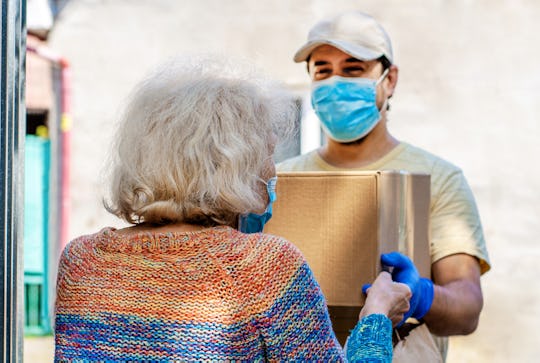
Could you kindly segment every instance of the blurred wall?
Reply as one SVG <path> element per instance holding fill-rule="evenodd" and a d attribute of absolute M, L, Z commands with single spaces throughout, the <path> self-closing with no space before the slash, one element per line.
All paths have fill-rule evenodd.
<path fill-rule="evenodd" d="M 65 5 L 50 35 L 50 46 L 71 61 L 73 72 L 73 142 L 71 236 L 94 232 L 105 225 L 122 226 L 121 222 L 108 215 L 101 206 L 100 171 L 122 103 L 135 83 L 149 70 L 168 57 L 178 53 L 201 51 L 221 52 L 251 59 L 273 76 L 284 81 L 299 92 L 308 92 L 308 80 L 304 64 L 294 64 L 290 58 L 304 41 L 310 26 L 322 16 L 350 9 L 360 9 L 373 15 L 384 25 L 393 40 L 396 62 L 400 68 L 398 89 L 391 103 L 390 128 L 397 137 L 431 151 L 462 167 L 476 196 L 483 221 L 493 268 L 483 278 L 485 305 L 478 331 L 471 336 L 452 338 L 448 362 L 534 362 L 540 354 L 536 327 L 540 324 L 540 293 L 536 279 L 540 271 L 540 245 L 535 241 L 540 233 L 540 173 L 536 160 L 540 155 L 538 109 L 540 90 L 539 60 L 540 56 L 540 3 L 534 0 L 407 0 L 365 0 L 361 1 L 327 0 L 233 0 L 71 0 Z"/>

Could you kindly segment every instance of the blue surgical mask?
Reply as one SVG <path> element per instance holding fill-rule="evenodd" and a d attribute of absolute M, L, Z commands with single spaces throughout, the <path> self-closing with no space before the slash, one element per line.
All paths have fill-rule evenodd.
<path fill-rule="evenodd" d="M 374 128 L 381 118 L 380 112 L 376 104 L 376 86 L 387 76 L 388 68 L 378 80 L 362 78 L 334 76 L 325 80 L 313 82 L 311 97 L 313 109 L 321 121 L 322 127 L 326 134 L 335 141 L 344 143 L 358 140 L 367 135 Z"/>
<path fill-rule="evenodd" d="M 275 189 L 277 181 L 277 175 L 268 180 L 266 184 L 269 200 L 268 204 L 264 212 L 260 214 L 251 213 L 240 215 L 238 219 L 238 230 L 245 233 L 255 233 L 262 232 L 265 224 L 271 219 L 272 215 L 272 206 L 277 197 L 276 194 Z"/>

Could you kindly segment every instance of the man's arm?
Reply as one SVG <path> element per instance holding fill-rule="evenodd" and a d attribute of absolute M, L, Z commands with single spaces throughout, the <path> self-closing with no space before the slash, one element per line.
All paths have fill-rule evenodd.
<path fill-rule="evenodd" d="M 441 259 L 432 265 L 432 275 L 434 283 L 434 297 L 432 305 L 428 313 L 424 316 L 424 320 L 432 333 L 442 336 L 457 335 L 464 335 L 472 333 L 477 327 L 480 313 L 483 306 L 483 299 L 480 281 L 480 268 L 478 260 L 474 257 L 466 254 L 454 254 Z"/>

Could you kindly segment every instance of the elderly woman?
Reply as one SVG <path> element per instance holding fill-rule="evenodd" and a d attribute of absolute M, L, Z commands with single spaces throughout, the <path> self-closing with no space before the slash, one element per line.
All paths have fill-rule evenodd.
<path fill-rule="evenodd" d="M 108 228 L 73 240 L 63 252 L 58 271 L 55 336 L 57 360 L 81 359 L 94 360 L 162 360 L 199 361 L 203 360 L 278 361 L 301 360 L 337 361 L 370 358 L 391 359 L 391 322 L 398 323 L 409 308 L 410 289 L 405 285 L 392 282 L 389 274 L 383 272 L 370 289 L 361 319 L 351 335 L 346 353 L 342 350 L 333 333 L 323 294 L 302 254 L 288 240 L 259 232 L 271 214 L 271 205 L 274 199 L 275 172 L 272 155 L 279 132 L 288 129 L 297 112 L 289 95 L 273 83 L 227 70 L 225 62 L 196 62 L 171 62 L 141 83 L 133 93 L 119 127 L 112 157 L 110 191 L 106 209 L 133 225 L 122 229 Z"/>

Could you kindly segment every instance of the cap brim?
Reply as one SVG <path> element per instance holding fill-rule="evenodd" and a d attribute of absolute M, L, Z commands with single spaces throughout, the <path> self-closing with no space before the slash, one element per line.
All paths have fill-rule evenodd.
<path fill-rule="evenodd" d="M 324 40 L 313 40 L 308 42 L 297 51 L 294 56 L 293 60 L 298 63 L 305 61 L 309 58 L 314 49 L 322 45 L 330 45 L 337 48 L 342 51 L 358 59 L 367 61 L 377 59 L 385 54 L 380 52 L 375 52 L 367 48 L 344 41 L 336 40 L 330 40 L 326 39 Z"/>

